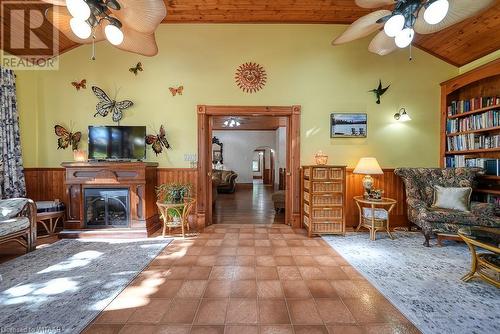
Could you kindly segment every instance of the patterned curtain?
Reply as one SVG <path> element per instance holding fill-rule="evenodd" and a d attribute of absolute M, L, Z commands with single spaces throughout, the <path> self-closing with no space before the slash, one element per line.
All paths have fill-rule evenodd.
<path fill-rule="evenodd" d="M 15 76 L 12 70 L 7 69 L 0 67 L 0 147 L 1 153 L 0 160 L 1 164 L 0 171 L 1 175 L 0 198 L 5 198 L 26 197 L 26 190 L 21 151 L 19 123 L 19 117 L 17 107 Z"/>

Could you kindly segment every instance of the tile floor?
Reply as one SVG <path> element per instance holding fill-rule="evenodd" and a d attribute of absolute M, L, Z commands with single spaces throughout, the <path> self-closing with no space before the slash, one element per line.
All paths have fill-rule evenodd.
<path fill-rule="evenodd" d="M 311 239 L 307 238 L 304 230 L 295 230 L 283 225 L 264 226 L 260 225 L 213 225 L 194 239 L 177 239 L 164 250 L 107 308 L 87 329 L 85 333 L 127 333 L 136 334 L 149 333 L 180 334 L 186 333 L 207 334 L 285 334 L 292 333 L 301 334 L 400 333 L 419 333 L 415 327 L 337 253 L 319 238 Z"/>

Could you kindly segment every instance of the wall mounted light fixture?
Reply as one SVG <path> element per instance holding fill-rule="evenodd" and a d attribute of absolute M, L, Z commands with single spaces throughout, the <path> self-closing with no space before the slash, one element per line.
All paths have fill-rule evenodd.
<path fill-rule="evenodd" d="M 403 122 L 411 121 L 411 117 L 408 114 L 405 108 L 401 108 L 394 116 L 394 119 L 398 121 Z"/>

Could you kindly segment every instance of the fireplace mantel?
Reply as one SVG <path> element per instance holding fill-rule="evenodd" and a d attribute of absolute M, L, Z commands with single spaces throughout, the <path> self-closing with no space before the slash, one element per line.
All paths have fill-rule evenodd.
<path fill-rule="evenodd" d="M 156 206 L 156 199 L 155 188 L 157 184 L 157 163 L 141 162 L 69 162 L 61 164 L 65 169 L 65 184 L 69 202 L 67 206 L 67 219 L 64 225 L 65 230 L 85 230 L 84 211 L 84 190 L 90 188 L 125 188 L 129 189 L 130 217 L 130 228 L 138 235 L 148 236 L 155 232 L 160 226 Z"/>

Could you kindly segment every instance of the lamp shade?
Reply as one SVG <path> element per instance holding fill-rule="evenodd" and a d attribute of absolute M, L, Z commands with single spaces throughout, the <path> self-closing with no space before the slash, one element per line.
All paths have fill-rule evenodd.
<path fill-rule="evenodd" d="M 372 157 L 365 157 L 360 159 L 353 172 L 353 173 L 358 174 L 372 175 L 377 174 L 383 174 L 383 172 L 376 158 Z"/>

